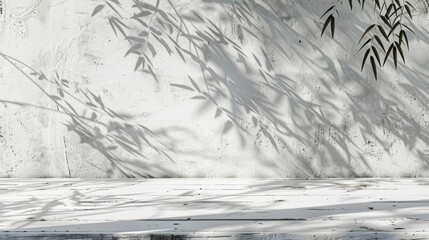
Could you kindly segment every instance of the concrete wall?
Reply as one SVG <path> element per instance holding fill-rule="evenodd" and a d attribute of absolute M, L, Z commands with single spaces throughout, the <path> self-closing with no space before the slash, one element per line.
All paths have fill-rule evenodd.
<path fill-rule="evenodd" d="M 117 13 L 108 5 L 91 17 L 95 7 L 105 2 L 100 0 L 1 0 L 2 12 L 0 16 L 0 81 L 0 177 L 348 177 L 404 177 L 429 176 L 429 57 L 429 20 L 426 1 L 416 0 L 413 25 L 417 35 L 410 35 L 410 49 L 406 56 L 406 65 L 400 64 L 397 71 L 390 60 L 380 72 L 376 82 L 368 65 L 360 72 L 362 53 L 358 53 L 357 41 L 372 15 L 370 8 L 364 13 L 342 11 L 335 39 L 319 35 L 323 24 L 319 16 L 329 7 L 330 1 L 279 0 L 243 1 L 208 0 L 160 1 L 156 15 L 152 15 L 156 1 L 149 1 L 138 23 L 132 16 L 140 11 L 131 0 L 119 0 L 121 6 L 110 0 Z M 126 40 L 121 30 L 128 36 L 138 37 Z"/>

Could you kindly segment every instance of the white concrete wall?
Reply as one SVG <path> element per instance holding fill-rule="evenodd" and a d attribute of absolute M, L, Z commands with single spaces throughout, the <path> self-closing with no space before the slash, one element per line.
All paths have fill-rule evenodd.
<path fill-rule="evenodd" d="M 160 1 L 158 14 L 140 18 L 159 32 L 159 41 L 152 35 L 142 37 L 153 45 L 154 52 L 146 42 L 140 49 L 147 57 L 145 68 L 134 70 L 138 57 L 133 53 L 123 57 L 132 45 L 118 31 L 116 36 L 107 18 L 118 15 L 107 6 L 91 18 L 94 8 L 105 1 L 98 0 L 1 0 L 0 31 L 0 91 L 0 177 L 231 177 L 404 177 L 429 176 L 429 78 L 429 20 L 426 1 L 416 0 L 413 24 L 417 34 L 410 37 L 410 51 L 406 55 L 406 65 L 402 64 L 395 70 L 391 61 L 379 72 L 379 80 L 375 81 L 369 67 L 360 72 L 362 53 L 357 53 L 357 42 L 372 13 L 342 13 L 335 39 L 320 35 L 322 24 L 320 17 L 331 1 L 246 1 L 248 8 L 240 1 L 208 0 Z M 143 25 L 130 18 L 137 10 L 131 6 L 133 0 L 121 0 L 120 18 L 129 28 L 122 27 L 128 36 L 142 33 Z"/>

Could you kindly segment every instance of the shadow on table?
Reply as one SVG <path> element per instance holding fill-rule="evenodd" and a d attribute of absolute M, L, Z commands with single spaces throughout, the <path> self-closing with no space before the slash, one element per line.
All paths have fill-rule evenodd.
<path fill-rule="evenodd" d="M 240 185 L 226 182 L 216 188 L 226 188 L 216 194 L 209 194 L 214 185 L 208 184 L 206 189 L 197 184 L 178 184 L 176 188 L 173 179 L 168 187 L 159 182 L 159 189 L 140 187 L 134 189 L 133 193 L 120 194 L 120 189 L 146 183 L 145 181 L 103 180 L 92 180 L 88 183 L 65 180 L 35 183 L 30 180 L 19 180 L 15 185 L 12 181 L 6 188 L 3 180 L 0 190 L 6 194 L 18 199 L 14 201 L 2 201 L 0 207 L 0 227 L 4 221 L 11 225 L 1 227 L 0 237 L 8 235 L 53 236 L 49 234 L 68 234 L 68 236 L 85 236 L 98 239 L 101 235 L 120 238 L 150 236 L 154 239 L 196 239 L 213 235 L 219 238 L 246 239 L 284 239 L 322 237 L 339 239 L 348 237 L 370 239 L 375 238 L 380 239 L 417 238 L 424 235 L 429 223 L 429 212 L 423 210 L 429 208 L 429 199 L 413 200 L 412 196 L 390 195 L 389 200 L 383 200 L 383 194 L 395 188 L 403 188 L 415 186 L 429 186 L 429 180 L 409 180 L 406 185 L 397 180 L 371 179 L 354 180 L 350 179 L 336 180 L 279 180 L 275 181 L 267 180 L 261 184 Z M 344 202 L 360 199 L 355 203 L 322 204 L 308 203 L 307 207 L 278 207 L 278 204 L 287 205 L 289 198 L 304 197 L 300 201 L 316 201 L 331 192 L 326 198 L 342 198 Z M 126 214 L 137 212 L 139 208 L 142 216 L 153 214 L 144 211 L 155 211 L 159 217 L 130 217 Z M 376 200 L 366 201 L 365 197 L 368 192 L 351 196 L 347 194 L 355 191 L 369 191 Z M 31 200 L 20 201 L 19 196 L 24 193 L 23 198 L 27 195 L 33 195 Z M 6 216 L 12 212 L 20 212 L 19 216 Z M 200 214 L 219 210 L 223 213 Z M 162 217 L 169 214 L 173 215 L 178 212 L 182 213 L 171 217 Z M 291 205 L 304 206 L 298 202 L 291 202 Z M 53 191 L 48 194 L 36 194 L 44 191 Z M 229 189 L 238 190 L 231 195 Z M 147 181 L 148 186 L 158 186 Z M 41 227 L 32 227 L 36 223 Z M 192 211 L 200 211 L 194 215 Z M 60 191 L 61 195 L 55 192 Z"/>

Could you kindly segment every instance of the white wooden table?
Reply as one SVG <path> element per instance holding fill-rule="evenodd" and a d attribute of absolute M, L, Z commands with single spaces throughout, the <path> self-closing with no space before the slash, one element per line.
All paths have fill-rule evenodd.
<path fill-rule="evenodd" d="M 0 179 L 0 238 L 11 239 L 154 239 L 351 239 L 429 239 L 429 179 L 340 179 L 318 180 L 263 179 L 84 179 Z"/>

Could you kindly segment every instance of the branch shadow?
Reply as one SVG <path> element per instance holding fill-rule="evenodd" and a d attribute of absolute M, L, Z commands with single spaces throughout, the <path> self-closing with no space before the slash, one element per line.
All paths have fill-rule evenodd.
<path fill-rule="evenodd" d="M 234 182 L 223 182 L 224 191 L 212 192 L 220 186 L 204 183 L 182 184 L 172 181 L 167 185 L 161 181 L 159 183 L 142 180 L 135 182 L 112 179 L 108 180 L 74 181 L 63 179 L 46 182 L 26 180 L 21 180 L 9 186 L 0 186 L 6 197 L 0 208 L 0 237 L 31 236 L 35 238 L 58 235 L 96 237 L 101 234 L 105 237 L 166 237 L 181 236 L 185 239 L 206 236 L 215 233 L 228 239 L 241 239 L 245 234 L 249 237 L 278 237 L 278 239 L 290 239 L 286 235 L 296 238 L 332 237 L 338 239 L 353 237 L 366 239 L 376 237 L 380 239 L 390 239 L 427 237 L 425 230 L 429 224 L 429 216 L 427 210 L 429 200 L 422 195 L 404 196 L 384 195 L 398 187 L 427 186 L 429 181 L 422 179 L 409 180 L 406 184 L 393 180 L 382 179 L 306 180 L 269 180 L 241 185 Z M 289 206 L 300 197 L 319 199 L 318 203 L 304 202 Z M 322 199 L 330 191 L 332 199 L 341 198 L 343 203 L 333 203 Z M 375 193 L 369 200 L 366 191 Z M 37 227 L 31 225 L 40 225 L 41 221 L 45 226 Z M 11 202 L 11 196 L 19 201 Z M 10 216 L 19 211 L 19 216 Z M 142 184 L 147 187 L 135 187 Z M 8 222 L 7 226 L 1 223 Z"/>
<path fill-rule="evenodd" d="M 392 157 L 395 148 L 402 147 L 427 170 L 428 158 L 423 145 L 428 145 L 428 126 L 416 112 L 427 112 L 427 71 L 402 64 L 395 78 L 401 78 L 395 83 L 391 78 L 393 70 L 389 66 L 382 74 L 382 80 L 376 82 L 367 77 L 369 71 L 359 72 L 360 68 L 353 57 L 335 59 L 332 53 L 322 48 L 319 33 L 313 30 L 322 26 L 318 20 L 323 3 L 268 1 L 236 1 L 206 0 L 200 5 L 201 9 L 183 9 L 169 1 L 152 3 L 135 0 L 132 7 L 123 11 L 135 11 L 129 21 L 123 20 L 129 31 L 123 34 L 131 46 L 127 54 L 135 55 L 137 59 L 136 68 L 152 75 L 158 81 L 153 64 L 155 59 L 164 57 L 181 59 L 184 65 L 193 66 L 201 71 L 195 76 L 187 75 L 186 79 L 179 79 L 170 85 L 188 92 L 191 99 L 201 103 L 196 112 L 202 115 L 211 114 L 224 126 L 219 131 L 220 136 L 236 135 L 243 149 L 252 145 L 264 158 L 270 158 L 275 150 L 278 159 L 285 158 L 292 159 L 285 163 L 279 162 L 276 168 L 295 169 L 285 175 L 301 177 L 363 177 L 378 174 L 373 168 L 375 162 Z M 353 20 L 341 24 L 343 31 L 333 47 L 338 51 L 357 50 L 350 43 L 352 39 L 358 39 L 366 21 L 353 16 L 346 16 Z M 400 90 L 405 90 L 422 103 L 421 111 L 408 110 L 406 98 Z M 413 42 L 422 41 L 427 44 L 429 40 L 419 26 L 414 26 L 417 36 L 409 40 Z M 218 25 L 204 12 L 216 12 L 221 20 Z M 401 176 L 413 176 L 414 170 L 400 172 Z M 421 62 L 411 62 L 410 66 L 424 66 Z M 391 91 L 391 84 L 399 85 Z M 298 69 L 294 62 L 301 63 Z"/>
<path fill-rule="evenodd" d="M 241 151 L 255 151 L 256 161 L 276 172 L 277 176 L 300 177 L 363 177 L 383 174 L 378 163 L 392 159 L 397 163 L 404 157 L 396 152 L 398 148 L 416 163 L 416 168 L 395 170 L 400 177 L 424 176 L 429 168 L 428 131 L 429 112 L 426 63 L 411 59 L 409 64 L 400 66 L 396 73 L 387 65 L 378 82 L 373 81 L 366 70 L 361 73 L 353 56 L 335 56 L 335 52 L 356 55 L 350 40 L 357 39 L 366 20 L 347 15 L 352 21 L 339 23 L 344 31 L 329 46 L 314 30 L 322 27 L 319 17 L 323 2 L 243 1 L 205 0 L 194 7 L 188 8 L 170 1 L 108 0 L 105 9 L 110 8 L 113 15 L 106 18 L 118 37 L 122 37 L 131 45 L 124 57 L 134 57 L 136 61 L 135 70 L 152 76 L 156 82 L 162 81 L 157 74 L 157 59 L 163 58 L 176 59 L 195 71 L 173 80 L 171 87 L 183 90 L 191 100 L 200 104 L 194 110 L 202 117 L 209 114 L 222 126 L 215 130 L 218 136 L 239 141 Z M 44 92 L 58 107 L 54 109 L 45 109 L 67 115 L 66 128 L 79 136 L 80 142 L 96 150 L 110 162 L 113 170 L 108 170 L 108 176 L 113 176 L 112 171 L 119 171 L 123 177 L 179 176 L 161 166 L 149 162 L 154 154 L 173 162 L 171 154 L 182 150 L 175 147 L 180 140 L 173 137 L 174 131 L 189 134 L 188 129 L 174 127 L 154 130 L 140 124 L 132 123 L 127 116 L 116 113 L 106 106 L 101 97 L 87 89 L 74 89 L 75 94 L 71 93 L 67 82 L 58 75 L 48 80 L 44 74 L 26 66 L 26 72 L 16 66 L 25 64 L 5 55 L 1 55 L 37 85 L 41 81 L 47 81 L 58 89 L 56 95 Z M 410 38 L 410 42 L 422 45 L 429 43 L 424 27 L 414 26 L 416 37 Z M 25 105 L 24 103 L 1 100 L 5 104 Z M 207 12 L 216 13 L 220 20 L 216 21 Z M 185 154 L 199 156 L 204 154 L 189 151 Z M 25 103 L 29 107 L 40 107 Z"/>
<path fill-rule="evenodd" d="M 32 83 L 51 101 L 55 104 L 55 108 L 51 108 L 23 102 L 0 100 L 0 103 L 35 108 L 52 112 L 65 117 L 64 125 L 68 131 L 76 134 L 79 138 L 79 144 L 86 145 L 96 150 L 107 159 L 111 166 L 107 173 L 107 177 L 113 177 L 115 171 L 119 172 L 119 176 L 131 178 L 138 177 L 179 177 L 179 175 L 168 170 L 150 160 L 150 156 L 160 155 L 169 160 L 174 162 L 169 153 L 174 146 L 176 140 L 170 136 L 170 131 L 179 131 L 186 134 L 186 129 L 166 129 L 152 130 L 141 124 L 129 121 L 127 115 L 117 113 L 105 105 L 101 97 L 96 95 L 88 89 L 84 90 L 72 85 L 68 80 L 62 78 L 56 73 L 52 79 L 48 79 L 43 72 L 39 72 L 22 62 L 10 56 L 0 53 L 3 58 Z M 51 94 L 44 88 L 45 84 L 57 89 L 55 94 Z M 69 177 L 73 177 L 69 165 Z M 169 140 L 165 144 L 163 140 Z M 88 164 L 93 165 L 90 161 Z"/>

